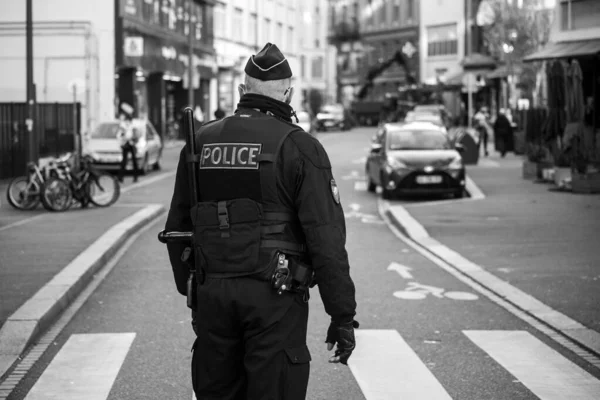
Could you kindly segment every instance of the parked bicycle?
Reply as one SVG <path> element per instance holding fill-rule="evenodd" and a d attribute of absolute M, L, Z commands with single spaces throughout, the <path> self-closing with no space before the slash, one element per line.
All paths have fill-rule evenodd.
<path fill-rule="evenodd" d="M 44 207 L 50 211 L 64 211 L 70 208 L 74 203 L 80 203 L 82 208 L 88 207 L 90 203 L 98 207 L 107 207 L 115 203 L 118 199 L 120 195 L 120 185 L 117 178 L 107 173 L 99 171 L 93 167 L 93 158 L 88 155 L 84 155 L 81 160 L 80 165 L 80 171 L 74 172 L 67 166 L 66 174 L 62 176 L 53 176 L 46 180 L 42 186 L 41 191 L 41 200 Z"/>
<path fill-rule="evenodd" d="M 30 161 L 27 165 L 27 175 L 14 178 L 9 184 L 7 190 L 7 199 L 10 205 L 19 210 L 32 210 L 39 206 L 41 189 L 45 181 L 52 177 L 61 178 L 65 178 L 67 174 L 68 161 L 71 156 L 70 152 L 61 158 L 41 159 L 36 163 Z"/>

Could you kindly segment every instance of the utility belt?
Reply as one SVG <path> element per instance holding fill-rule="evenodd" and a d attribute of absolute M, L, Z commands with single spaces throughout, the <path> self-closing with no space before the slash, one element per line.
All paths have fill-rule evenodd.
<path fill-rule="evenodd" d="M 309 296 L 309 289 L 316 284 L 314 272 L 310 267 L 283 253 L 277 251 L 276 258 L 277 264 L 273 273 L 271 281 L 272 286 L 280 296 L 283 292 L 304 293 L 304 300 L 308 302 Z"/>

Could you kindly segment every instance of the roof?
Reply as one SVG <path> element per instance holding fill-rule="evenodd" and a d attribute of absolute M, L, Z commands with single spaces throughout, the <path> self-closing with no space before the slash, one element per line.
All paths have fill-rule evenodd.
<path fill-rule="evenodd" d="M 385 126 L 395 130 L 410 130 L 408 129 L 417 130 L 434 130 L 442 132 L 444 131 L 444 128 L 439 126 L 432 122 L 426 121 L 415 121 L 413 122 L 407 122 L 409 123 L 404 122 L 386 123 Z"/>
<path fill-rule="evenodd" d="M 541 50 L 527 56 L 522 60 L 526 62 L 540 61 L 544 60 L 562 58 L 588 56 L 592 56 L 600 53 L 600 39 L 593 39 L 589 40 L 583 40 L 564 42 L 557 42 L 549 43 Z"/>

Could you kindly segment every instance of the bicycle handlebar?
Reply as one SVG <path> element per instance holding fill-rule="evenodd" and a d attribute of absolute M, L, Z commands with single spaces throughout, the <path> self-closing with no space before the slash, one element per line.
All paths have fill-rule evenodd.
<path fill-rule="evenodd" d="M 185 242 L 190 242 L 193 236 L 193 232 L 184 232 L 172 231 L 168 232 L 164 230 L 159 232 L 158 236 L 158 240 L 162 243 Z"/>

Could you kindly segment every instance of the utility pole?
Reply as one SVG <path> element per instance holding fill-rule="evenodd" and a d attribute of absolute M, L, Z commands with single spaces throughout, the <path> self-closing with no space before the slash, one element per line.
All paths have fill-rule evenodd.
<path fill-rule="evenodd" d="M 37 139 L 34 134 L 35 104 L 35 90 L 33 74 L 33 29 L 32 6 L 32 0 L 26 0 L 26 76 L 27 110 L 27 114 L 26 125 L 28 133 L 28 161 L 35 162 L 37 157 Z"/>
<path fill-rule="evenodd" d="M 465 0 L 467 5 L 466 16 L 466 33 L 467 57 L 469 57 L 472 53 L 472 0 Z M 473 110 L 473 95 L 472 91 L 473 85 L 473 75 L 471 71 L 467 71 L 468 83 L 467 91 L 468 97 L 468 127 L 471 128 L 472 126 Z"/>
<path fill-rule="evenodd" d="M 193 60 L 193 54 L 194 56 L 193 45 L 194 35 L 193 33 L 192 22 L 193 0 L 188 0 L 188 39 L 188 104 L 193 110 L 195 107 L 194 101 L 193 68 L 194 67 Z"/>

